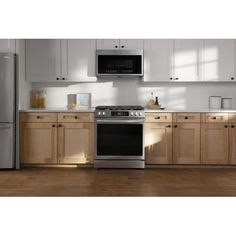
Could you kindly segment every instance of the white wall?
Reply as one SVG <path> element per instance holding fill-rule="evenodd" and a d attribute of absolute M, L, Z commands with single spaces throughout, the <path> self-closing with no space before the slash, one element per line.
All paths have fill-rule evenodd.
<path fill-rule="evenodd" d="M 94 83 L 64 84 L 35 83 L 32 87 L 37 89 L 46 87 L 47 95 L 47 107 L 63 107 L 67 105 L 67 94 L 72 93 L 92 93 L 92 106 L 101 105 L 146 105 L 147 102 L 152 91 L 159 97 L 159 100 L 162 105 L 167 108 L 208 108 L 208 97 L 212 95 L 219 95 L 223 97 L 233 97 L 233 107 L 236 108 L 236 83 L 224 83 L 220 82 L 204 83 L 184 83 L 180 82 L 174 83 L 147 83 L 141 82 L 141 79 L 134 78 L 124 79 L 104 79 Z"/>

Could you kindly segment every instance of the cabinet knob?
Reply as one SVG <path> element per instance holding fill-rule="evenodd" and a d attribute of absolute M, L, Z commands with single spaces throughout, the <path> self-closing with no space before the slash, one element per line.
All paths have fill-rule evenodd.
<path fill-rule="evenodd" d="M 124 48 L 123 44 L 121 47 L 122 48 Z"/>
<path fill-rule="evenodd" d="M 65 80 L 64 76 L 62 79 L 63 80 Z"/>
<path fill-rule="evenodd" d="M 53 124 L 52 127 L 55 127 L 55 124 Z"/>
<path fill-rule="evenodd" d="M 213 119 L 216 119 L 216 117 L 213 117 Z"/>
<path fill-rule="evenodd" d="M 175 78 L 175 80 L 179 80 L 179 78 Z"/>
<path fill-rule="evenodd" d="M 76 119 L 79 117 L 75 116 L 75 120 Z"/>
<path fill-rule="evenodd" d="M 40 116 L 37 116 L 37 119 L 40 119 Z"/>
<path fill-rule="evenodd" d="M 173 126 L 176 128 L 179 126 L 175 125 Z"/>
<path fill-rule="evenodd" d="M 171 80 L 173 80 L 172 76 L 170 79 Z"/>
<path fill-rule="evenodd" d="M 155 119 L 160 119 L 160 117 L 155 117 Z"/>
<path fill-rule="evenodd" d="M 225 128 L 229 127 L 227 126 L 229 125 L 225 125 Z"/>
<path fill-rule="evenodd" d="M 168 125 L 165 127 L 170 128 L 171 128 L 171 125 Z"/>
<path fill-rule="evenodd" d="M 59 127 L 62 127 L 61 123 L 60 125 L 59 123 Z"/>
<path fill-rule="evenodd" d="M 232 125 L 231 124 L 231 128 L 234 128 L 236 126 Z"/>
<path fill-rule="evenodd" d="M 115 47 L 116 48 L 118 48 L 117 44 Z"/>
<path fill-rule="evenodd" d="M 186 119 L 188 119 L 187 115 L 185 118 Z"/>
<path fill-rule="evenodd" d="M 234 80 L 234 77 L 231 77 L 231 80 Z"/>
<path fill-rule="evenodd" d="M 57 80 L 59 80 L 58 76 L 56 79 Z"/>

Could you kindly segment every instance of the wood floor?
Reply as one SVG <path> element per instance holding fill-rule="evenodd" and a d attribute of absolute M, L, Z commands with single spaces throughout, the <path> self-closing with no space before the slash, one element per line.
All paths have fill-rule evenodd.
<path fill-rule="evenodd" d="M 194 168 L 180 168 L 176 169 L 162 168 L 139 170 L 101 169 L 97 170 L 92 168 L 24 168 L 20 170 L 6 171 L 7 170 L 0 171 L 0 195 L 3 196 L 236 196 L 236 168 L 230 168 L 224 169 L 220 168 L 210 168 L 206 169 Z"/>

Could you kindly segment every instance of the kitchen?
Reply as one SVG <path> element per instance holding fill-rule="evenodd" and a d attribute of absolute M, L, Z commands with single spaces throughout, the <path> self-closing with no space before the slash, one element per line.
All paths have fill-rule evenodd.
<path fill-rule="evenodd" d="M 222 166 L 233 167 L 236 162 L 235 143 L 236 133 L 234 128 L 236 121 L 234 105 L 236 97 L 235 92 L 235 39 L 25 39 L 1 39 L 0 44 L 1 53 L 12 53 L 16 54 L 16 134 L 16 155 L 14 163 L 10 159 L 11 165 L 4 168 L 39 167 L 56 167 L 121 168 L 177 167 L 183 165 L 194 165 L 199 167 Z M 41 105 L 37 102 L 43 100 Z"/>

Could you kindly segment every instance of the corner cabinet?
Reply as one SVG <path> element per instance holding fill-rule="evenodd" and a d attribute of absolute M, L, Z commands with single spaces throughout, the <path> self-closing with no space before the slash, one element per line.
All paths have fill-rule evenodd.
<path fill-rule="evenodd" d="M 95 60 L 96 40 L 88 39 L 89 40 L 75 39 L 68 40 L 50 39 L 30 39 L 26 41 L 26 80 L 32 82 L 58 82 L 62 81 L 71 82 L 89 82 L 96 81 L 95 74 Z"/>
<path fill-rule="evenodd" d="M 93 113 L 86 113 L 20 113 L 20 162 L 23 164 L 80 164 L 93 163 L 94 147 L 94 117 Z"/>

